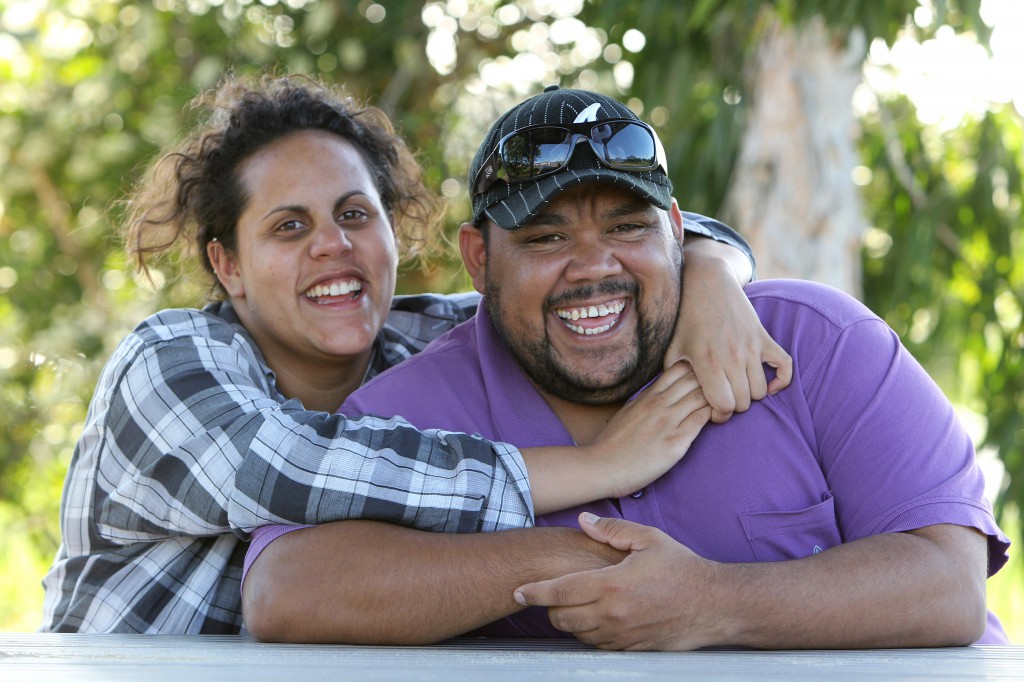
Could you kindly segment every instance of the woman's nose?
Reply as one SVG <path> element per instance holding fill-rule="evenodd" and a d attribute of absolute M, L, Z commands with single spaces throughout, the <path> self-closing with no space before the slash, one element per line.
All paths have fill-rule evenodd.
<path fill-rule="evenodd" d="M 313 256 L 336 256 L 352 251 L 352 244 L 345 230 L 333 222 L 322 227 L 317 227 L 313 245 Z"/>

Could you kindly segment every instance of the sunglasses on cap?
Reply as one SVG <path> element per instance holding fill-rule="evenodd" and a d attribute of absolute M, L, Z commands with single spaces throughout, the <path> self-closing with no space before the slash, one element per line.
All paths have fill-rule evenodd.
<path fill-rule="evenodd" d="M 667 170 L 662 147 L 653 129 L 643 122 L 630 119 L 606 119 L 598 122 L 587 122 L 562 125 L 543 124 L 530 126 L 511 132 L 500 139 L 495 150 L 487 157 L 474 179 L 473 197 L 487 191 L 496 181 L 521 182 L 536 179 L 559 172 L 567 166 L 579 141 L 586 140 L 601 164 L 609 168 L 629 172 L 649 171 L 661 167 Z"/>

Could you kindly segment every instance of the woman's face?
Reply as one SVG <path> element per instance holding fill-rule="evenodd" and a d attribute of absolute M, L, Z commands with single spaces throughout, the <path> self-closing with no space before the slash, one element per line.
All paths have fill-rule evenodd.
<path fill-rule="evenodd" d="M 344 139 L 323 131 L 301 131 L 270 144 L 245 163 L 240 173 L 248 201 L 237 225 L 237 252 L 227 254 L 219 244 L 211 244 L 210 257 L 236 311 L 275 372 L 296 378 L 323 379 L 334 370 L 348 371 L 356 383 L 362 378 L 374 339 L 385 321 L 394 294 L 398 256 L 394 232 L 362 153 Z"/>

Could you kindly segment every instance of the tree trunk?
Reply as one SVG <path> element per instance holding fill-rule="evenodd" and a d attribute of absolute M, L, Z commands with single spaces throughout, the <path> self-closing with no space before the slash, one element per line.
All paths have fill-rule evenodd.
<path fill-rule="evenodd" d="M 860 79 L 865 44 L 861 34 L 852 34 L 848 46 L 835 44 L 821 21 L 815 20 L 794 29 L 775 22 L 764 34 L 751 76 L 752 107 L 725 205 L 726 218 L 749 240 L 758 259 L 759 278 L 790 277 L 822 281 L 859 297 L 861 291 L 860 245 L 866 223 L 852 173 L 857 160 L 854 144 L 855 121 L 852 109 L 852 94 Z"/>

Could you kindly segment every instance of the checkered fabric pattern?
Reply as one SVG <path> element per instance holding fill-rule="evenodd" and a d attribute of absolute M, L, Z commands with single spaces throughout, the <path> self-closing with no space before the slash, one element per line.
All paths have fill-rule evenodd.
<path fill-rule="evenodd" d="M 248 530 L 270 523 L 320 523 L 349 518 L 370 518 L 438 532 L 467 532 L 532 526 L 532 506 L 525 467 L 516 448 L 467 435 L 436 431 L 418 432 L 402 419 L 358 419 L 305 410 L 297 400 L 286 400 L 277 390 L 274 376 L 229 304 L 220 302 L 201 310 L 166 310 L 147 319 L 121 343 L 103 371 L 66 479 L 61 511 L 62 545 L 45 580 L 44 631 L 80 631 L 160 633 L 237 633 L 241 627 L 240 580 Z M 425 296 L 399 298 L 376 344 L 367 379 L 414 353 L 475 311 L 477 295 Z"/>

